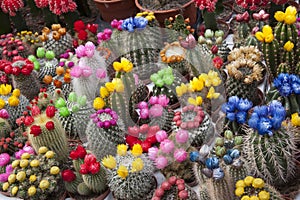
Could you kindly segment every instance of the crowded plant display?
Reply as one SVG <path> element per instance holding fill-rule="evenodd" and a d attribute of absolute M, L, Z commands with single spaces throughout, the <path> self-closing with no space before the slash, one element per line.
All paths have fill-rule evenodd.
<path fill-rule="evenodd" d="M 27 200 L 55 200 L 68 198 L 82 200 L 235 200 L 290 200 L 300 198 L 300 21 L 298 1 L 286 0 L 177 0 L 173 1 L 119 0 L 120 5 L 113 7 L 113 0 L 14 0 L 0 0 L 0 194 L 0 199 L 12 197 Z"/>

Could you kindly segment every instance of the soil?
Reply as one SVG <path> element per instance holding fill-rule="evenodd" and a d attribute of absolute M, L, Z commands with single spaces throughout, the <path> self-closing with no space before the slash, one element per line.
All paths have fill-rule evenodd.
<path fill-rule="evenodd" d="M 176 9 L 180 8 L 187 3 L 191 1 L 189 0 L 175 0 L 171 1 L 165 0 L 139 0 L 140 5 L 144 8 L 151 10 L 163 10 Z"/>

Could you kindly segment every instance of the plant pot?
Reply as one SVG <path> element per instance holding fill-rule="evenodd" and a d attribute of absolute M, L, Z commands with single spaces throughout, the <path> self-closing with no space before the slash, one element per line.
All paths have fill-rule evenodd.
<path fill-rule="evenodd" d="M 100 12 L 100 14 L 104 21 L 109 22 L 110 22 L 114 19 L 118 19 L 118 20 L 127 18 L 131 16 L 134 16 L 138 11 L 138 10 L 134 2 L 134 0 L 94 0 L 95 3 Z"/>
<path fill-rule="evenodd" d="M 72 200 L 103 200 L 109 195 L 110 191 L 109 189 L 107 190 L 102 194 L 98 196 L 96 195 L 86 196 L 82 196 L 78 194 L 75 194 L 69 193 L 69 197 L 70 196 Z"/>
<path fill-rule="evenodd" d="M 195 5 L 194 0 L 192 0 L 187 3 L 181 7 L 179 8 L 167 10 L 150 10 L 143 7 L 142 7 L 140 3 L 138 3 L 142 0 L 135 0 L 135 3 L 139 10 L 143 12 L 145 12 L 143 11 L 153 12 L 155 16 L 161 27 L 164 27 L 164 22 L 166 18 L 173 17 L 178 14 L 182 14 L 184 17 L 185 18 L 189 18 L 190 20 L 190 24 L 192 25 L 196 23 L 197 17 L 197 9 Z"/>

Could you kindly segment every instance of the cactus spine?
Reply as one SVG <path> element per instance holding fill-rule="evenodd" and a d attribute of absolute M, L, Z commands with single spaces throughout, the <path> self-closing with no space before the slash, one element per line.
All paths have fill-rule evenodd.
<path fill-rule="evenodd" d="M 97 194 L 101 194 L 105 192 L 107 190 L 106 177 L 106 172 L 102 165 L 100 168 L 100 171 L 96 174 L 88 174 L 82 175 L 83 180 L 84 182 L 91 191 Z"/>
<path fill-rule="evenodd" d="M 75 172 L 76 178 L 74 181 L 70 182 L 68 182 L 64 181 L 64 185 L 66 189 L 68 192 L 76 194 L 77 193 L 77 189 L 79 185 L 79 184 L 83 182 L 82 176 L 79 173 Z"/>

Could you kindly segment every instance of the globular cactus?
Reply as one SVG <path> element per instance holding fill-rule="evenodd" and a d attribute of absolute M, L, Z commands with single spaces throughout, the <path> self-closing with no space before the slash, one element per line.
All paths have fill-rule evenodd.
<path fill-rule="evenodd" d="M 27 130 L 28 134 L 28 139 L 33 147 L 37 151 L 41 147 L 47 145 L 49 149 L 53 150 L 57 154 L 57 158 L 61 163 L 67 160 L 69 153 L 67 140 L 66 136 L 65 131 L 62 126 L 60 121 L 55 117 L 55 106 L 48 106 L 45 112 L 41 112 L 37 106 L 36 106 L 31 109 L 33 117 L 32 118 L 33 122 L 30 125 Z"/>
<path fill-rule="evenodd" d="M 43 43 L 43 47 L 47 50 L 52 50 L 55 54 L 58 59 L 60 55 L 66 52 L 66 50 L 70 49 L 71 50 L 73 45 L 73 41 L 72 36 L 68 33 L 67 32 L 66 28 L 62 28 L 60 24 L 53 24 L 50 30 L 48 27 L 44 27 L 42 30 L 42 34 L 40 37 Z"/>
<path fill-rule="evenodd" d="M 80 174 L 77 172 L 73 172 L 72 170 L 68 169 L 63 171 L 62 171 L 61 175 L 64 182 L 64 187 L 65 185 L 66 191 L 67 191 L 71 193 L 76 194 L 78 190 L 77 189 L 79 185 L 79 184 L 83 182 L 81 174 Z"/>
<path fill-rule="evenodd" d="M 87 140 L 89 148 L 98 159 L 102 159 L 105 156 L 110 154 L 115 155 L 116 151 L 115 146 L 119 144 L 125 143 L 125 132 L 119 128 L 120 121 L 118 116 L 116 112 L 111 109 L 107 108 L 105 109 L 101 109 L 91 115 L 91 119 L 89 123 L 85 132 L 85 138 L 81 140 Z"/>
<path fill-rule="evenodd" d="M 237 96 L 241 98 L 246 98 L 252 101 L 257 97 L 256 88 L 259 82 L 264 78 L 263 75 L 264 67 L 261 61 L 262 54 L 254 45 L 249 47 L 242 47 L 234 49 L 229 55 L 228 58 L 229 63 L 225 66 L 228 71 L 228 75 L 229 75 L 225 84 L 226 89 L 226 93 L 228 97 L 233 96 Z"/>
<path fill-rule="evenodd" d="M 3 59 L 11 62 L 15 56 L 20 56 L 23 58 L 28 58 L 26 57 L 33 53 L 32 52 L 27 44 L 22 42 L 20 39 L 15 39 L 11 36 L 13 35 L 7 34 L 9 35 L 6 35 L 4 40 L 2 40 L 0 44 L 2 47 L 2 57 Z"/>
<path fill-rule="evenodd" d="M 32 62 L 27 59 L 21 59 L 14 61 L 12 64 L 12 68 L 19 68 L 20 71 L 19 74 L 13 74 L 12 77 L 12 84 L 14 88 L 19 88 L 22 92 L 24 96 L 30 100 L 32 100 L 38 94 L 39 90 L 41 87 L 41 85 L 38 79 L 38 75 L 36 71 L 33 70 L 34 66 Z"/>
<path fill-rule="evenodd" d="M 11 127 L 9 123 L 7 122 L 9 121 L 1 116 L 0 119 L 0 138 L 6 137 L 11 131 Z M 0 112 L 2 111 L 3 113 L 3 111 L 1 108 Z"/>
<path fill-rule="evenodd" d="M 81 184 L 78 184 L 77 188 L 77 192 L 81 195 L 86 196 L 91 195 L 93 193 L 91 189 L 83 182 L 79 183 Z"/>
<path fill-rule="evenodd" d="M 23 31 L 17 33 L 14 38 L 17 39 L 21 40 L 22 42 L 27 44 L 30 45 L 30 48 L 34 53 L 37 48 L 42 46 L 42 41 L 40 40 L 38 32 L 33 33 L 32 31 L 23 30 Z"/>
<path fill-rule="evenodd" d="M 107 177 L 108 185 L 115 198 L 119 200 L 128 200 L 141 199 L 150 200 L 155 189 L 157 185 L 156 180 L 153 174 L 154 170 L 152 163 L 146 156 L 142 154 L 143 151 L 141 145 L 137 144 L 133 146 L 132 151 L 127 152 L 127 145 L 119 145 L 117 150 L 118 154 L 114 157 L 112 156 L 108 156 L 101 160 L 103 164 L 107 169 Z"/>
<path fill-rule="evenodd" d="M 87 186 L 93 193 L 100 194 L 104 193 L 107 189 L 106 178 L 106 172 L 102 165 L 100 168 L 100 171 L 95 174 L 86 174 L 82 175 L 82 178 L 84 182 Z"/>
<path fill-rule="evenodd" d="M 245 155 L 246 165 L 251 166 L 251 173 L 256 176 L 262 177 L 266 182 L 275 185 L 284 185 L 295 178 L 296 162 L 296 155 L 298 152 L 294 138 L 296 128 L 291 126 L 289 122 L 285 122 L 285 126 L 281 124 L 285 118 L 285 108 L 277 101 L 273 101 L 267 106 L 254 107 L 254 111 L 249 120 L 248 123 L 251 128 L 245 126 L 245 131 L 247 134 L 244 139 L 243 146 Z M 262 129 L 262 123 L 269 123 L 268 127 Z M 268 120 L 258 121 L 263 118 L 269 119 L 272 118 L 272 122 Z M 269 109 L 269 112 L 264 112 L 263 109 Z"/>

